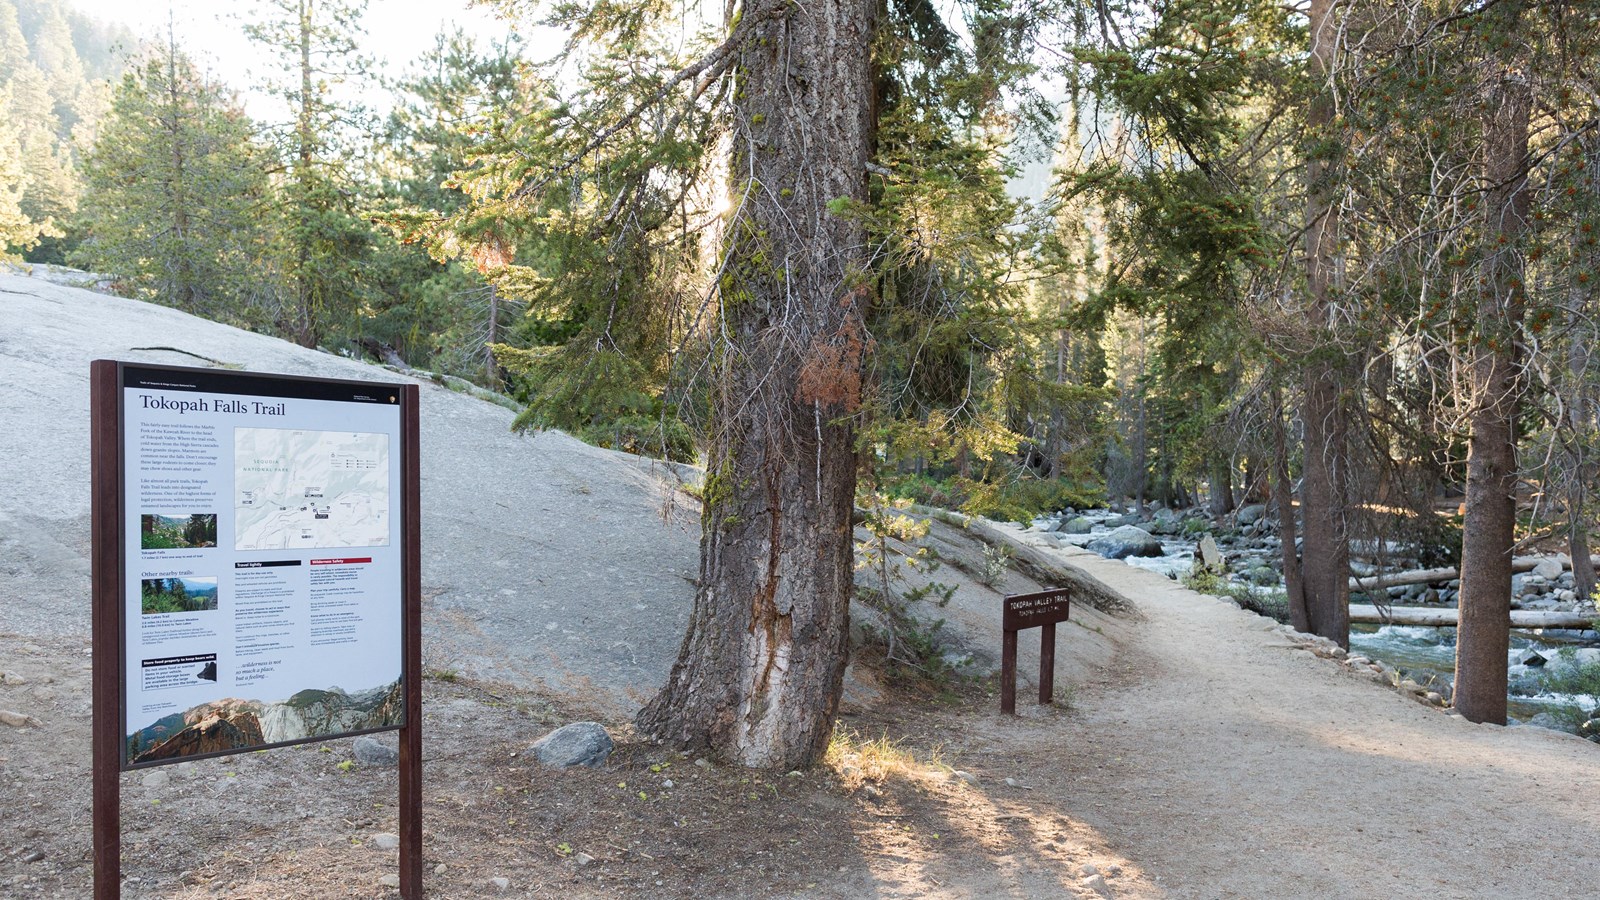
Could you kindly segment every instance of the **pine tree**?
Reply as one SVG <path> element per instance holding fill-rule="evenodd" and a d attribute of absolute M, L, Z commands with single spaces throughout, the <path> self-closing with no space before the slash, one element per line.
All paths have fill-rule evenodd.
<path fill-rule="evenodd" d="M 17 253 L 34 247 L 44 227 L 33 221 L 23 212 L 21 202 L 28 186 L 27 175 L 22 163 L 22 152 L 20 140 L 12 123 L 10 90 L 0 86 L 0 261 L 15 259 Z"/>
<path fill-rule="evenodd" d="M 28 257 L 31 261 L 61 263 L 76 237 L 68 234 L 79 197 L 75 141 L 89 136 L 108 95 L 104 82 L 90 80 L 81 53 L 95 57 L 94 76 L 101 77 L 117 66 L 109 60 L 109 45 L 127 31 L 97 27 L 59 0 L 0 0 L 0 88 L 10 92 L 10 126 L 17 140 L 24 184 L 20 201 L 21 212 L 39 228 L 30 241 Z"/>
<path fill-rule="evenodd" d="M 1001 271 L 1030 244 L 1009 228 L 1017 209 L 1004 195 L 1007 86 L 1020 78 L 1025 16 L 974 4 L 964 25 L 986 52 L 979 62 L 929 3 L 894 4 L 887 13 L 856 2 L 802 6 L 762 1 L 707 31 L 673 22 L 675 8 L 572 5 L 558 13 L 574 29 L 575 92 L 532 75 L 511 114 L 489 125 L 461 182 L 473 201 L 454 216 L 397 216 L 396 223 L 443 258 L 480 259 L 497 287 L 529 303 L 530 333 L 543 345 L 499 357 L 527 384 L 531 404 L 519 422 L 564 425 L 592 438 L 606 431 L 650 434 L 629 449 L 671 448 L 678 416 L 696 428 L 709 460 L 703 519 L 701 585 L 682 650 L 667 685 L 637 720 L 646 733 L 751 765 L 805 765 L 819 757 L 831 731 L 845 657 L 844 622 L 852 587 L 851 521 L 863 424 L 926 415 L 922 432 L 976 463 L 1014 448 L 1012 372 L 1036 372 L 1035 364 L 1003 365 L 1026 294 Z"/>
<path fill-rule="evenodd" d="M 388 118 L 375 164 L 380 194 L 376 202 L 380 216 L 424 209 L 431 215 L 454 215 L 469 202 L 456 177 L 471 165 L 471 152 L 496 119 L 515 109 L 519 77 L 514 43 L 508 42 L 482 49 L 459 30 L 438 35 L 434 46 L 420 58 L 398 85 L 397 103 Z M 504 296 L 474 268 L 483 258 L 437 262 L 418 245 L 383 243 L 375 250 L 374 265 L 382 269 L 385 295 L 372 305 L 362 329 L 368 336 L 393 348 L 410 362 L 502 387 L 502 369 L 489 348 L 498 342 L 515 343 L 512 331 L 520 304 Z"/>
<path fill-rule="evenodd" d="M 0 72 L 0 81 L 7 85 L 9 93 L 10 122 L 15 131 L 24 188 L 20 200 L 21 212 L 38 225 L 42 237 L 57 237 L 62 234 L 61 227 L 75 209 L 77 190 L 68 146 L 58 135 L 60 127 L 48 89 L 47 77 L 29 58 L 6 60 L 7 71 Z M 0 17 L 0 34 L 7 31 L 6 22 Z M 5 41 L 8 55 L 12 41 Z"/>
<path fill-rule="evenodd" d="M 89 233 L 73 258 L 92 268 L 118 274 L 132 294 L 220 320 L 259 324 L 262 314 L 252 306 L 250 285 L 268 240 L 260 221 L 269 199 L 263 155 L 252 143 L 252 125 L 226 89 L 201 75 L 170 39 L 165 45 L 147 50 L 143 61 L 123 79 L 84 166 L 88 189 L 82 214 Z"/>
<path fill-rule="evenodd" d="M 740 202 L 723 243 L 722 330 L 714 345 L 713 421 L 705 503 L 700 586 L 682 649 L 665 687 L 637 716 L 642 730 L 675 746 L 715 751 L 748 766 L 791 768 L 820 760 L 830 738 L 846 658 L 847 608 L 853 582 L 852 518 L 856 481 L 854 413 L 860 408 L 866 343 L 866 231 L 847 211 L 865 199 L 871 128 L 870 8 L 864 3 L 826 0 L 798 8 L 775 3 L 748 6 L 739 25 L 749 28 L 733 55 L 732 152 L 729 167 Z"/>
<path fill-rule="evenodd" d="M 359 51 L 360 22 L 365 0 L 271 0 L 263 5 L 268 17 L 245 28 L 250 37 L 277 57 L 282 76 L 271 89 L 288 104 L 293 118 L 271 130 L 284 173 L 277 188 L 283 242 L 281 263 L 287 295 L 278 315 L 277 328 L 304 346 L 315 347 L 331 334 L 346 333 L 354 325 L 357 309 L 367 288 L 364 264 L 375 235 L 358 215 L 356 173 L 349 162 L 351 138 L 366 128 L 366 113 L 356 102 L 339 97 L 335 91 L 346 82 L 367 77 L 370 62 Z"/>

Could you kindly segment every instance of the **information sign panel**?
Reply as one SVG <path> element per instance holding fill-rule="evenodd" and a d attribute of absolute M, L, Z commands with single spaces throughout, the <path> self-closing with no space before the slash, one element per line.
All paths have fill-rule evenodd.
<path fill-rule="evenodd" d="M 401 727 L 405 721 L 403 686 L 405 540 L 402 534 L 402 389 L 400 385 L 256 375 L 220 370 L 123 364 L 118 367 L 121 509 L 122 765 L 130 768 Z"/>

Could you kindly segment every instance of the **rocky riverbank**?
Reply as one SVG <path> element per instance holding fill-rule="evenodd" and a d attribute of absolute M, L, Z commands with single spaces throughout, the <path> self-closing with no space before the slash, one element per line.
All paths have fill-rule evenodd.
<path fill-rule="evenodd" d="M 1220 576 L 1236 584 L 1282 588 L 1281 542 L 1264 505 L 1244 506 L 1234 513 L 1216 521 L 1197 509 L 1180 512 L 1156 506 L 1145 515 L 1115 509 L 1067 510 L 1035 521 L 1031 530 L 1044 533 L 1054 544 L 1084 547 L 1107 558 L 1124 559 L 1134 565 L 1179 578 L 1195 568 L 1194 561 L 1207 535 L 1214 541 L 1216 556 L 1205 563 Z M 1536 558 L 1530 570 L 1513 575 L 1511 609 L 1581 613 L 1596 611 L 1593 603 L 1576 595 L 1570 558 L 1563 553 Z M 1460 580 L 1451 578 L 1430 584 L 1408 584 L 1352 591 L 1351 602 L 1455 608 Z M 1352 546 L 1352 574 L 1358 579 L 1402 571 L 1417 565 L 1418 549 L 1399 545 L 1380 548 L 1357 543 Z"/>

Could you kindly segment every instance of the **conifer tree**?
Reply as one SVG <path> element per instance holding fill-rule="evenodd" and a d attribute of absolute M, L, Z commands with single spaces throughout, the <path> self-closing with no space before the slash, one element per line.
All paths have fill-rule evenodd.
<path fill-rule="evenodd" d="M 49 90 L 49 80 L 34 61 L 9 0 L 0 0 L 0 84 L 5 86 L 9 95 L 9 122 L 17 143 L 18 164 L 23 172 L 19 182 L 24 185 L 19 202 L 22 214 L 38 225 L 37 237 L 56 237 L 62 235 L 61 226 L 74 209 L 77 191 L 73 176 L 69 149 L 61 137 L 61 128 Z"/>
<path fill-rule="evenodd" d="M 434 46 L 415 62 L 398 84 L 397 101 L 386 122 L 374 170 L 380 196 L 373 202 L 380 217 L 410 209 L 442 215 L 454 215 L 469 202 L 457 175 L 470 166 L 470 154 L 496 121 L 514 113 L 519 80 L 516 45 L 511 40 L 483 48 L 458 30 L 438 35 Z M 375 249 L 374 265 L 383 269 L 385 294 L 373 303 L 363 329 L 369 337 L 393 347 L 402 357 L 416 363 L 502 388 L 502 368 L 489 348 L 498 343 L 518 343 L 514 330 L 521 304 L 503 294 L 474 267 L 486 257 L 437 263 L 420 246 L 383 243 Z"/>
<path fill-rule="evenodd" d="M 266 17 L 245 27 L 248 35 L 277 59 L 280 75 L 270 89 L 288 105 L 292 119 L 269 129 L 283 172 L 277 188 L 282 239 L 281 262 L 285 295 L 276 321 L 277 329 L 304 346 L 318 346 L 328 335 L 350 330 L 369 283 L 363 266 L 375 234 L 359 216 L 356 175 L 351 162 L 353 137 L 368 128 L 365 111 L 356 100 L 339 95 L 342 85 L 368 77 L 370 62 L 359 50 L 364 0 L 270 0 L 263 4 Z"/>
<path fill-rule="evenodd" d="M 22 151 L 20 139 L 12 122 L 11 112 L 12 108 L 9 89 L 0 86 L 0 261 L 12 259 L 19 252 L 28 250 L 35 245 L 43 227 L 29 218 L 22 210 L 22 200 L 27 188 L 27 174 L 22 163 Z"/>
<path fill-rule="evenodd" d="M 852 519 L 862 426 L 886 416 L 927 414 L 928 427 L 946 446 L 966 444 L 972 459 L 1017 443 L 1007 424 L 1009 377 L 992 363 L 1009 351 L 1021 292 L 1000 270 L 1028 244 L 1009 232 L 1017 207 L 1003 195 L 1003 108 L 1028 41 L 1023 16 L 981 5 L 962 10 L 982 55 L 966 47 L 931 4 L 839 2 L 799 5 L 764 0 L 739 6 L 722 25 L 704 30 L 665 27 L 675 9 L 598 4 L 560 7 L 555 18 L 572 27 L 578 91 L 563 92 L 556 80 L 532 81 L 516 113 L 488 129 L 472 166 L 460 177 L 473 202 L 452 217 L 398 216 L 397 223 L 446 258 L 494 257 L 491 278 L 507 292 L 525 298 L 547 346 L 502 358 L 528 375 L 533 402 L 521 421 L 588 425 L 651 416 L 668 444 L 673 409 L 696 426 L 708 454 L 700 585 L 688 632 L 666 687 L 638 716 L 640 729 L 678 747 L 697 748 L 749 765 L 794 767 L 817 760 L 831 732 L 845 658 L 845 621 L 852 585 Z"/>
<path fill-rule="evenodd" d="M 112 106 L 84 163 L 87 189 L 82 213 L 89 233 L 73 257 L 89 267 L 119 275 L 134 295 L 220 320 L 261 324 L 249 286 L 259 268 L 268 241 L 260 222 L 269 199 L 263 155 L 252 143 L 252 125 L 223 86 L 200 75 L 171 39 L 166 44 L 146 50 L 144 59 L 117 87 Z"/>

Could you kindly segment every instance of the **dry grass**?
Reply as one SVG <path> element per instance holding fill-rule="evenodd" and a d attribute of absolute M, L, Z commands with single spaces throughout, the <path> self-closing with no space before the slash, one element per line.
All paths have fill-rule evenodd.
<path fill-rule="evenodd" d="M 824 765 L 833 770 L 841 785 L 852 792 L 869 783 L 880 784 L 894 777 L 910 781 L 944 780 L 952 770 L 941 758 L 942 746 L 936 745 L 923 750 L 914 750 L 885 732 L 872 739 L 865 738 L 859 731 L 842 724 L 836 729 L 824 760 Z"/>

